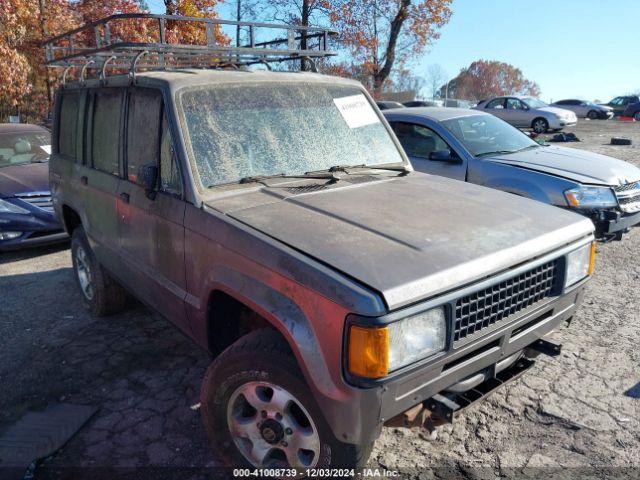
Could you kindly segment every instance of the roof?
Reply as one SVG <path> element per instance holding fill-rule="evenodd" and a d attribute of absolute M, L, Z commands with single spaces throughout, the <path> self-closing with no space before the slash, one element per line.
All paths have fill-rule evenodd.
<path fill-rule="evenodd" d="M 48 130 L 43 127 L 36 125 L 32 124 L 12 123 L 0 123 L 0 134 L 18 133 L 31 132 L 43 132 L 48 133 Z"/>
<path fill-rule="evenodd" d="M 385 115 L 390 114 L 397 114 L 405 116 L 418 116 L 428 118 L 437 121 L 449 120 L 449 119 L 475 115 L 481 115 L 482 113 L 476 110 L 463 108 L 443 107 L 412 107 L 410 108 L 400 108 L 387 110 L 383 112 Z"/>
<path fill-rule="evenodd" d="M 344 78 L 308 72 L 292 71 L 278 71 L 237 69 L 180 69 L 176 70 L 164 70 L 139 72 L 135 74 L 135 84 L 143 86 L 168 87 L 174 91 L 184 87 L 225 83 L 261 83 L 272 82 L 277 83 L 290 82 L 326 83 L 352 85 L 361 85 L 356 81 Z M 131 80 L 128 74 L 108 76 L 105 83 L 96 78 L 88 78 L 84 84 L 77 82 L 68 82 L 66 86 L 70 88 L 94 87 L 103 85 L 110 86 L 125 86 L 130 84 Z"/>

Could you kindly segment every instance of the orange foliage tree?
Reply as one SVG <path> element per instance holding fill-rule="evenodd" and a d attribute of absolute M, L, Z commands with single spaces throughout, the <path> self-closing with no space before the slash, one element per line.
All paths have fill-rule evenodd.
<path fill-rule="evenodd" d="M 448 83 L 449 97 L 478 101 L 496 96 L 509 95 L 521 95 L 540 96 L 539 86 L 534 82 L 525 78 L 521 70 L 507 63 L 496 61 L 479 60 L 472 63 L 469 67 L 463 68 L 457 76 Z M 444 96 L 444 85 L 441 89 L 441 96 Z"/>
<path fill-rule="evenodd" d="M 356 65 L 356 70 L 364 70 L 366 74 L 366 86 L 379 96 L 385 83 L 389 78 L 394 68 L 408 61 L 413 57 L 422 53 L 432 40 L 439 38 L 439 29 L 448 22 L 451 15 L 451 0 L 327 0 L 331 5 L 329 18 L 334 27 L 340 32 L 340 40 L 343 46 L 349 50 L 353 58 L 351 65 Z"/>

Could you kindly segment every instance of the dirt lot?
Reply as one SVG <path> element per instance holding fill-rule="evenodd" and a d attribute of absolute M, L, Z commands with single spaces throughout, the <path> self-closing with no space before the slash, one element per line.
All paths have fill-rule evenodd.
<path fill-rule="evenodd" d="M 137 478 L 164 478 L 175 467 L 196 467 L 180 470 L 182 478 L 201 475 L 200 468 L 217 464 L 214 455 L 209 451 L 197 410 L 190 408 L 198 402 L 199 385 L 209 359 L 167 322 L 134 302 L 124 314 L 105 319 L 93 319 L 87 314 L 73 279 L 69 253 L 65 246 L 0 255 L 0 428 L 18 419 L 24 412 L 57 401 L 98 406 L 98 413 L 65 447 L 36 470 L 36 478 L 65 476 L 69 467 L 163 467 Z M 556 332 L 557 339 L 563 343 L 563 355 L 555 359 L 542 358 L 530 373 L 464 413 L 454 425 L 441 428 L 436 441 L 427 441 L 428 431 L 418 428 L 410 430 L 386 428 L 376 445 L 369 465 L 402 471 L 402 478 L 428 478 L 447 476 L 486 478 L 544 473 L 602 476 L 606 471 L 613 476 L 639 476 L 640 458 L 640 227 L 620 241 L 600 246 L 596 274 L 588 290 L 586 301 L 570 328 Z M 599 121 L 583 122 L 573 130 L 584 142 L 569 145 L 611 155 L 640 165 L 640 126 Z M 634 147 L 607 146 L 612 135 L 633 137 Z"/>

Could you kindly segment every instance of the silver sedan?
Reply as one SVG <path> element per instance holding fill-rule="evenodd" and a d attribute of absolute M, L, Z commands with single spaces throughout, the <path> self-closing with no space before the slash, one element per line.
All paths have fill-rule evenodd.
<path fill-rule="evenodd" d="M 612 108 L 604 105 L 599 105 L 592 102 L 574 99 L 568 99 L 562 100 L 550 104 L 551 107 L 555 107 L 572 111 L 580 118 L 588 118 L 592 120 L 601 119 L 608 119 L 614 117 L 614 112 Z"/>
<path fill-rule="evenodd" d="M 571 111 L 550 106 L 543 102 L 532 97 L 518 96 L 505 96 L 482 101 L 473 108 L 493 115 L 501 119 L 518 128 L 531 128 L 537 133 L 544 133 L 550 130 L 561 130 L 565 127 L 577 124 L 577 118 L 575 113 Z"/>

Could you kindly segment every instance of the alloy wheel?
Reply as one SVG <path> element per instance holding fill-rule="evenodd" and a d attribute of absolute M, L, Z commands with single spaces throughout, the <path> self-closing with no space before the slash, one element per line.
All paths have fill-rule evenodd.
<path fill-rule="evenodd" d="M 231 396 L 227 408 L 227 424 L 235 445 L 241 453 L 255 468 L 312 468 L 317 464 L 320 454 L 320 440 L 318 431 L 309 413 L 296 397 L 283 388 L 268 382 L 249 382 L 237 388 Z"/>
<path fill-rule="evenodd" d="M 92 283 L 92 275 L 88 257 L 85 250 L 82 246 L 77 246 L 75 256 L 76 272 L 81 289 L 86 299 L 91 301 L 94 295 Z"/>

